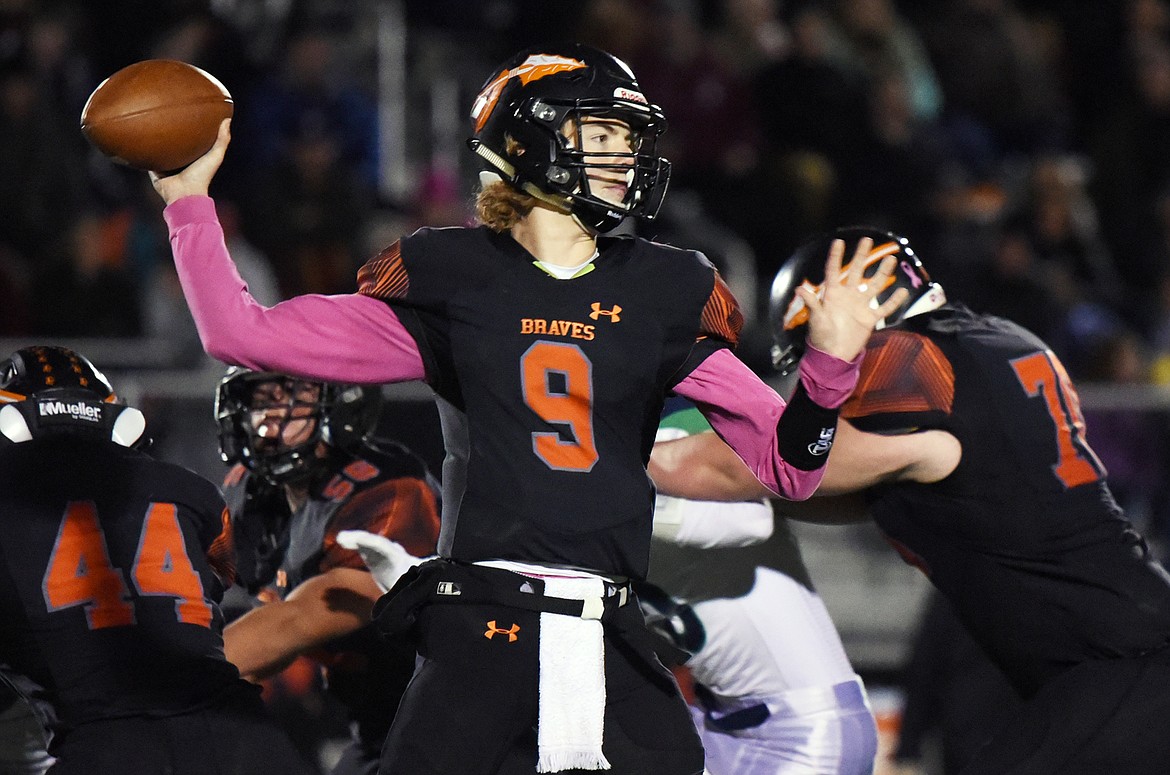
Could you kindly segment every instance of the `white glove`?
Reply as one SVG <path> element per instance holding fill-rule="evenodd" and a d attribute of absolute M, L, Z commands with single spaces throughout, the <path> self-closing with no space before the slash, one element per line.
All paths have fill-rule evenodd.
<path fill-rule="evenodd" d="M 404 573 L 414 566 L 420 564 L 424 560 L 410 554 L 398 543 L 383 536 L 362 530 L 342 530 L 336 536 L 337 543 L 344 548 L 358 551 L 376 582 L 383 592 L 388 591 Z"/>

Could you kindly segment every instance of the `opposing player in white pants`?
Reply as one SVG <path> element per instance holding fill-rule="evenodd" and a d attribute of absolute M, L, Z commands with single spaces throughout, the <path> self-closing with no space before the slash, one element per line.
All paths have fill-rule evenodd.
<path fill-rule="evenodd" d="M 706 768 L 711 775 L 864 775 L 872 772 L 877 745 L 876 725 L 860 678 L 855 674 L 824 604 L 812 587 L 795 539 L 783 519 L 775 520 L 768 501 L 736 503 L 695 501 L 658 496 L 649 581 L 666 592 L 670 601 L 650 601 L 669 609 L 664 615 L 679 631 L 679 644 L 695 652 L 686 665 L 695 681 L 697 698 L 692 710 L 706 753 Z M 664 441 L 709 429 L 700 412 L 685 406 L 665 416 L 656 440 Z"/>

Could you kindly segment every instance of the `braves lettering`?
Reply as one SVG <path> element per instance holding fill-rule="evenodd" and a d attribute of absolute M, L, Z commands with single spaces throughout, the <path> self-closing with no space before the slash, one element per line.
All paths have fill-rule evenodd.
<path fill-rule="evenodd" d="M 520 334 L 537 335 L 566 336 L 571 338 L 592 341 L 595 337 L 595 327 L 574 321 L 556 320 L 550 320 L 535 318 L 522 318 Z"/>

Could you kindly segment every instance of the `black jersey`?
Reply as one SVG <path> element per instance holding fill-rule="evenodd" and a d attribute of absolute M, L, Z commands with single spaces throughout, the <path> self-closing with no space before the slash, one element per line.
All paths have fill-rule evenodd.
<path fill-rule="evenodd" d="M 224 691 L 242 686 L 237 670 L 223 658 L 221 600 L 224 588 L 219 573 L 229 574 L 230 541 L 223 501 L 212 483 L 187 470 L 105 440 L 58 437 L 0 447 L 0 509 L 6 526 L 0 541 L 0 660 L 47 689 L 62 722 L 71 725 L 98 719 L 137 715 L 161 716 L 185 712 L 208 704 Z"/>
<path fill-rule="evenodd" d="M 238 559 L 238 582 L 253 594 L 269 586 L 282 598 L 307 579 L 339 566 L 367 570 L 358 552 L 338 546 L 335 535 L 342 530 L 360 529 L 391 538 L 416 557 L 434 554 L 438 530 L 439 491 L 421 459 L 404 446 L 387 441 L 364 444 L 358 455 L 338 455 L 331 463 L 332 472 L 313 485 L 305 503 L 290 516 L 283 488 L 257 483 L 241 464 L 231 468 L 225 477 L 223 490 L 231 516 Z"/>
<path fill-rule="evenodd" d="M 253 477 L 239 464 L 229 471 L 223 487 L 231 514 L 239 562 L 240 583 L 254 593 L 267 586 L 283 598 L 304 581 L 338 566 L 366 570 L 359 553 L 337 545 L 336 534 L 344 529 L 364 530 L 393 539 L 415 556 L 434 555 L 439 529 L 439 491 L 422 460 L 405 447 L 389 441 L 365 443 L 357 456 L 343 455 L 331 461 L 333 473 L 315 484 L 303 506 L 290 515 L 282 488 L 255 487 Z M 346 706 L 364 744 L 377 753 L 416 663 L 413 643 L 382 641 L 372 624 L 328 643 L 312 655 L 324 666 L 328 691 Z"/>
<path fill-rule="evenodd" d="M 950 477 L 933 484 L 901 483 L 872 488 L 868 495 L 875 521 L 908 561 L 920 567 L 952 603 L 964 624 L 1026 697 L 1066 668 L 1089 659 L 1138 655 L 1170 644 L 1170 579 L 1112 499 L 1102 466 L 1087 442 L 1077 395 L 1061 363 L 1041 340 L 1013 323 L 953 305 L 908 320 L 896 329 L 877 332 L 869 343 L 858 387 L 841 414 L 860 429 L 879 433 L 936 428 L 952 433 L 962 444 L 962 459 Z"/>
<path fill-rule="evenodd" d="M 447 453 L 443 474 L 444 507 L 440 554 L 467 562 L 493 558 L 568 565 L 639 578 L 646 574 L 651 531 L 652 489 L 645 469 L 666 394 L 714 350 L 735 342 L 742 322 L 735 300 L 702 254 L 631 238 L 599 238 L 599 253 L 589 271 L 566 281 L 555 279 L 533 264 L 533 257 L 509 236 L 482 228 L 423 229 L 385 250 L 359 273 L 360 292 L 388 301 L 417 342 L 438 400 Z"/>

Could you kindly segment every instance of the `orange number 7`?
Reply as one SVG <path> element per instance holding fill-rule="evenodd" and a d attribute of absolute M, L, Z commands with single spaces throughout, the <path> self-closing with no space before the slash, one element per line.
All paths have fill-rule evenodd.
<path fill-rule="evenodd" d="M 90 629 L 130 625 L 136 622 L 134 605 L 122 572 L 113 566 L 95 505 L 88 501 L 75 501 L 66 507 L 42 582 L 43 593 L 47 608 L 51 612 L 83 605 Z M 210 626 L 213 612 L 204 597 L 203 585 L 189 558 L 174 504 L 152 502 L 144 518 L 131 576 L 139 596 L 168 596 L 176 598 L 176 618 L 182 622 Z"/>
<path fill-rule="evenodd" d="M 1063 366 L 1049 352 L 1038 352 L 1016 359 L 1011 363 L 1021 384 L 1029 396 L 1043 396 L 1048 413 L 1055 427 L 1058 458 L 1052 469 L 1056 477 L 1068 488 L 1096 481 L 1103 476 L 1104 467 L 1084 439 L 1085 425 L 1077 394 Z"/>

